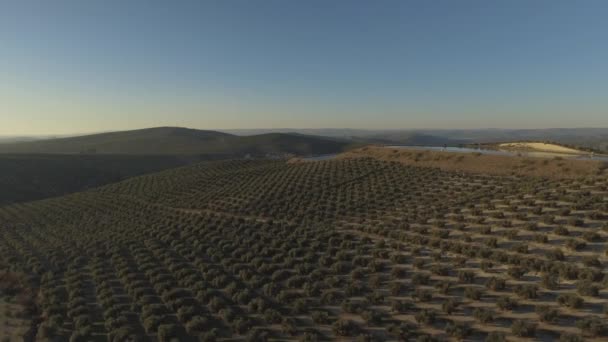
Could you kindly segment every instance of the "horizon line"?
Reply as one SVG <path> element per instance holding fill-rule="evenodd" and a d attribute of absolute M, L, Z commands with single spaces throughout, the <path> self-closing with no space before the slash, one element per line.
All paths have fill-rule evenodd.
<path fill-rule="evenodd" d="M 35 134 L 31 133 L 21 134 L 0 134 L 0 137 L 7 138 L 18 138 L 41 137 L 53 138 L 54 137 L 67 137 L 82 136 L 118 132 L 124 132 L 160 128 L 176 128 L 211 131 L 248 131 L 279 130 L 285 131 L 294 130 L 341 130 L 364 131 L 391 131 L 395 132 L 402 131 L 492 131 L 511 131 L 515 130 L 520 131 L 559 130 L 586 129 L 590 130 L 597 129 L 608 129 L 608 126 L 602 127 L 591 127 L 587 126 L 577 127 L 559 127 L 559 126 L 540 128 L 515 128 L 511 127 L 507 128 L 490 127 L 480 128 L 372 128 L 329 127 L 315 128 L 308 127 L 304 128 L 287 127 L 273 128 L 199 128 L 184 126 L 161 125 L 159 126 L 149 126 L 141 128 L 118 129 L 73 133 L 43 133 Z"/>

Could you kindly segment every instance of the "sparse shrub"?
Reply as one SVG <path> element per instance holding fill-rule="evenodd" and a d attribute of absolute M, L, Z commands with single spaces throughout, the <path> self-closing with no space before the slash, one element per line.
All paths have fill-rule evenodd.
<path fill-rule="evenodd" d="M 584 338 L 578 335 L 565 333 L 560 335 L 559 342 L 584 342 Z"/>
<path fill-rule="evenodd" d="M 559 286 L 559 279 L 555 276 L 551 274 L 546 273 L 541 276 L 541 285 L 545 288 L 550 290 L 554 290 L 558 288 Z"/>
<path fill-rule="evenodd" d="M 391 261 L 396 264 L 405 264 L 407 261 L 407 256 L 403 254 L 397 253 L 393 253 L 391 256 Z"/>
<path fill-rule="evenodd" d="M 576 286 L 577 290 L 578 293 L 583 296 L 590 296 L 595 297 L 599 296 L 599 287 L 588 280 L 583 280 L 578 282 L 577 282 Z"/>
<path fill-rule="evenodd" d="M 443 276 L 447 276 L 449 273 L 449 268 L 446 267 L 439 264 L 438 264 L 431 266 L 431 272 L 436 275 Z"/>
<path fill-rule="evenodd" d="M 478 300 L 482 298 L 483 292 L 481 289 L 474 287 L 466 287 L 464 293 L 466 298 L 474 300 Z"/>
<path fill-rule="evenodd" d="M 441 252 L 434 252 L 431 254 L 431 258 L 436 262 L 440 262 L 441 261 L 443 257 Z"/>
<path fill-rule="evenodd" d="M 357 313 L 362 309 L 362 305 L 356 302 L 354 302 L 349 299 L 346 299 L 342 302 L 341 307 L 342 311 L 353 314 Z"/>
<path fill-rule="evenodd" d="M 299 341 L 304 342 L 317 342 L 322 340 L 322 337 L 316 330 L 308 328 L 310 329 L 307 329 L 299 340 Z"/>
<path fill-rule="evenodd" d="M 482 260 L 480 264 L 480 268 L 485 272 L 487 272 L 492 269 L 492 267 L 495 265 L 490 261 L 486 260 Z"/>
<path fill-rule="evenodd" d="M 306 300 L 302 298 L 299 298 L 294 301 L 291 308 L 292 314 L 296 314 L 294 315 L 306 313 L 308 309 L 308 306 Z"/>
<path fill-rule="evenodd" d="M 417 299 L 418 301 L 423 302 L 427 302 L 432 300 L 433 296 L 431 291 L 418 288 L 420 289 L 416 289 L 415 293 L 411 296 Z"/>
<path fill-rule="evenodd" d="M 378 325 L 382 322 L 383 316 L 384 315 L 380 312 L 375 310 L 368 309 L 370 310 L 365 310 L 360 313 L 362 317 L 368 324 L 373 325 Z"/>
<path fill-rule="evenodd" d="M 266 310 L 265 310 L 263 315 L 264 319 L 267 323 L 272 324 L 280 323 L 282 319 L 282 317 L 281 313 L 274 309 L 270 308 Z"/>
<path fill-rule="evenodd" d="M 584 225 L 584 221 L 581 219 L 577 217 L 570 217 L 567 221 L 569 225 L 570 225 L 574 226 L 579 227 Z"/>
<path fill-rule="evenodd" d="M 536 332 L 536 324 L 534 323 L 523 320 L 516 320 L 512 322 L 511 327 L 512 332 L 515 336 L 520 337 L 534 337 Z"/>
<path fill-rule="evenodd" d="M 480 228 L 479 233 L 482 234 L 488 235 L 492 234 L 492 228 L 489 226 L 484 226 Z"/>
<path fill-rule="evenodd" d="M 603 336 L 607 334 L 607 328 L 606 321 L 602 319 L 595 316 L 589 316 L 576 321 L 576 326 L 580 329 L 583 336 L 594 337 Z"/>
<path fill-rule="evenodd" d="M 481 323 L 486 324 L 491 322 L 494 321 L 495 316 L 494 312 L 490 309 L 484 308 L 475 308 L 473 311 L 473 317 L 478 321 Z"/>
<path fill-rule="evenodd" d="M 339 336 L 354 336 L 358 334 L 360 330 L 360 328 L 354 321 L 341 319 L 337 321 L 332 325 L 332 329 L 335 334 Z"/>
<path fill-rule="evenodd" d="M 411 283 L 414 285 L 428 285 L 430 278 L 430 277 L 428 274 L 424 273 L 414 273 L 411 279 Z"/>
<path fill-rule="evenodd" d="M 91 335 L 91 329 L 89 328 L 80 328 L 72 332 L 70 337 L 69 342 L 83 342 L 90 341 L 92 336 Z"/>
<path fill-rule="evenodd" d="M 321 295 L 321 302 L 325 304 L 335 304 L 339 302 L 343 299 L 343 297 L 342 293 L 336 290 L 325 290 Z"/>
<path fill-rule="evenodd" d="M 506 282 L 504 279 L 496 277 L 490 277 L 486 282 L 485 287 L 493 291 L 500 291 L 505 289 L 506 287 Z"/>
<path fill-rule="evenodd" d="M 508 275 L 515 279 L 521 279 L 526 272 L 526 270 L 521 267 L 516 266 L 512 266 L 507 270 Z"/>
<path fill-rule="evenodd" d="M 562 226 L 558 226 L 554 228 L 553 233 L 554 233 L 561 236 L 568 236 L 570 235 L 570 231 L 566 228 Z"/>
<path fill-rule="evenodd" d="M 415 320 L 420 324 L 424 324 L 429 325 L 434 323 L 436 319 L 436 315 L 435 311 L 427 309 L 424 309 L 415 314 Z"/>
<path fill-rule="evenodd" d="M 564 306 L 575 309 L 581 308 L 584 304 L 584 300 L 580 297 L 574 294 L 567 293 L 569 294 L 561 294 L 558 296 L 556 300 L 559 305 Z"/>
<path fill-rule="evenodd" d="M 404 285 L 400 282 L 392 282 L 390 285 L 389 291 L 392 296 L 399 296 L 402 291 L 403 291 L 404 287 Z"/>
<path fill-rule="evenodd" d="M 594 231 L 587 231 L 582 235 L 583 239 L 584 239 L 589 242 L 601 242 L 602 240 L 602 236 L 598 233 Z"/>
<path fill-rule="evenodd" d="M 579 270 L 577 277 L 580 280 L 584 280 L 592 282 L 599 281 L 601 281 L 604 276 L 604 275 L 601 270 L 594 268 L 584 268 Z"/>
<path fill-rule="evenodd" d="M 513 251 L 519 253 L 524 254 L 528 254 L 528 245 L 524 243 L 519 243 L 521 244 L 515 244 L 512 248 Z"/>
<path fill-rule="evenodd" d="M 514 309 L 518 306 L 518 302 L 513 298 L 509 297 L 499 297 L 498 301 L 497 299 L 497 304 L 498 308 L 504 311 L 509 311 Z"/>
<path fill-rule="evenodd" d="M 391 271 L 391 277 L 396 280 L 401 279 L 405 277 L 407 273 L 405 268 L 395 267 L 393 267 Z"/>
<path fill-rule="evenodd" d="M 547 252 L 547 257 L 549 260 L 562 261 L 566 258 L 565 257 L 564 254 L 562 250 L 558 248 L 556 248 Z"/>
<path fill-rule="evenodd" d="M 484 341 L 487 342 L 505 342 L 507 341 L 505 333 L 497 331 L 492 331 L 494 332 L 490 332 L 486 337 Z"/>
<path fill-rule="evenodd" d="M 442 294 L 446 295 L 448 294 L 450 289 L 451 289 L 452 283 L 451 283 L 447 281 L 443 281 L 436 284 L 435 283 L 435 288 Z"/>
<path fill-rule="evenodd" d="M 395 313 L 404 313 L 412 309 L 414 305 L 410 302 L 404 301 L 398 301 L 396 300 L 391 302 L 391 311 Z"/>
<path fill-rule="evenodd" d="M 442 302 L 442 311 L 449 315 L 450 314 L 451 314 L 458 308 L 459 304 L 459 302 L 452 298 L 448 298 L 448 299 Z"/>
<path fill-rule="evenodd" d="M 173 324 L 163 324 L 158 327 L 158 330 L 157 335 L 159 340 L 162 341 L 170 341 L 174 339 L 179 339 L 181 336 L 180 331 L 177 325 Z"/>
<path fill-rule="evenodd" d="M 546 224 L 551 224 L 555 223 L 555 217 L 547 214 L 542 217 L 542 222 Z"/>
<path fill-rule="evenodd" d="M 458 277 L 461 282 L 464 283 L 472 283 L 474 282 L 475 276 L 474 272 L 470 271 L 459 271 L 458 273 Z"/>
<path fill-rule="evenodd" d="M 448 335 L 455 338 L 460 340 L 464 339 L 469 336 L 472 332 L 473 331 L 471 327 L 467 324 L 463 323 L 448 323 L 446 326 L 445 330 Z"/>
<path fill-rule="evenodd" d="M 538 243 L 546 243 L 548 242 L 548 238 L 547 235 L 543 234 L 534 234 L 533 236 L 533 240 Z"/>
<path fill-rule="evenodd" d="M 295 320 L 291 318 L 287 317 L 283 317 L 281 324 L 281 329 L 282 333 L 283 333 L 290 336 L 297 334 L 297 324 Z"/>
<path fill-rule="evenodd" d="M 568 239 L 566 242 L 566 246 L 570 249 L 574 251 L 576 251 L 584 249 L 586 246 L 586 242 L 576 239 Z"/>
<path fill-rule="evenodd" d="M 484 244 L 488 247 L 493 248 L 497 248 L 498 246 L 498 240 L 495 238 L 489 238 L 485 240 Z"/>
<path fill-rule="evenodd" d="M 538 289 L 536 285 L 530 284 L 525 284 L 523 285 L 516 285 L 514 288 L 514 292 L 519 296 L 522 298 L 527 299 L 533 299 L 537 298 L 537 291 Z"/>
<path fill-rule="evenodd" d="M 549 306 L 541 305 L 537 306 L 535 310 L 538 316 L 540 321 L 545 322 L 554 322 L 559 316 L 559 312 L 555 309 Z"/>
<path fill-rule="evenodd" d="M 395 336 L 401 341 L 409 341 L 413 334 L 413 328 L 408 325 L 409 324 L 403 323 L 399 323 L 401 324 L 393 324 L 389 326 L 387 330 L 391 334 Z"/>
<path fill-rule="evenodd" d="M 257 327 L 252 329 L 251 329 L 247 335 L 246 340 L 246 341 L 255 342 L 263 342 L 268 341 L 269 337 L 269 332 L 265 329 Z"/>
<path fill-rule="evenodd" d="M 601 262 L 596 258 L 598 257 L 591 256 L 587 256 L 583 258 L 583 263 L 588 267 L 594 267 L 601 268 L 602 266 Z"/>
<path fill-rule="evenodd" d="M 60 326 L 48 321 L 46 321 L 41 324 L 40 324 L 38 332 L 39 337 L 43 338 L 47 338 L 51 339 L 57 336 Z"/>
<path fill-rule="evenodd" d="M 367 294 L 366 297 L 370 302 L 376 304 L 380 304 L 384 303 L 385 299 L 385 298 L 384 294 L 380 291 L 375 291 Z"/>
<path fill-rule="evenodd" d="M 415 341 L 418 342 L 438 342 L 440 341 L 436 338 L 428 334 L 419 334 L 416 339 Z"/>
<path fill-rule="evenodd" d="M 190 334 L 201 333 L 207 330 L 210 324 L 208 320 L 204 317 L 198 316 L 194 316 L 186 325 L 186 331 Z"/>
<path fill-rule="evenodd" d="M 311 317 L 313 321 L 314 322 L 318 324 L 331 324 L 334 320 L 330 318 L 329 314 L 325 311 L 316 310 L 311 312 Z"/>

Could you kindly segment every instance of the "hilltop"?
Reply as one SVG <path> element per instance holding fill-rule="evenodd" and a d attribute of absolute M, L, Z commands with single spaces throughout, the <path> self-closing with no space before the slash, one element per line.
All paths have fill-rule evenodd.
<path fill-rule="evenodd" d="M 578 178 L 592 176 L 606 175 L 607 166 L 605 162 L 593 160 L 577 160 L 561 158 L 541 158 L 499 155 L 487 155 L 479 153 L 459 153 L 436 151 L 430 151 L 373 146 L 369 146 L 349 151 L 338 156 L 337 159 L 370 158 L 380 160 L 397 162 L 411 166 L 437 168 L 448 171 L 467 172 L 480 174 L 503 175 L 513 175 L 558 178 Z"/>
<path fill-rule="evenodd" d="M 158 127 L 145 129 L 104 133 L 73 137 L 0 144 L 0 153 L 85 154 L 193 155 L 200 154 L 220 155 L 231 156 L 249 154 L 294 154 L 301 155 L 334 153 L 344 151 L 350 144 L 344 140 L 307 135 L 283 133 L 270 133 L 244 137 L 215 131 L 200 130 L 177 127 Z"/>
<path fill-rule="evenodd" d="M 518 151 L 532 151 L 551 152 L 555 153 L 576 154 L 583 154 L 586 152 L 584 151 L 573 148 L 567 147 L 559 144 L 555 144 L 542 142 L 510 142 L 506 143 L 502 143 L 498 144 L 498 148 L 508 149 Z"/>

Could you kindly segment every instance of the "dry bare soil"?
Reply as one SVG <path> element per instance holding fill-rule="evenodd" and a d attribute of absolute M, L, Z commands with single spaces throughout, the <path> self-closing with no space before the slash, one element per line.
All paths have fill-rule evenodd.
<path fill-rule="evenodd" d="M 586 152 L 572 148 L 567 147 L 556 144 L 539 142 L 512 142 L 510 143 L 502 143 L 498 145 L 501 149 L 502 148 L 517 150 L 525 150 L 538 151 L 558 153 L 577 154 L 582 154 Z"/>
<path fill-rule="evenodd" d="M 579 160 L 560 158 L 541 158 L 517 156 L 487 155 L 479 153 L 460 153 L 436 151 L 424 151 L 411 149 L 380 147 L 373 146 L 356 149 L 339 155 L 338 159 L 367 158 L 398 162 L 406 165 L 436 168 L 448 171 L 459 171 L 483 174 L 499 175 L 545 177 L 557 179 L 564 178 L 578 178 L 588 176 L 607 175 L 607 166 L 605 162 L 594 160 Z"/>
<path fill-rule="evenodd" d="M 532 167 L 514 158 L 513 168 L 502 172 L 484 156 L 446 157 L 436 154 L 387 151 L 375 159 L 362 154 L 329 161 L 294 163 L 279 161 L 245 161 L 211 162 L 139 177 L 83 193 L 0 208 L 0 266 L 27 275 L 30 287 L 39 289 L 36 297 L 41 320 L 36 337 L 39 341 L 52 339 L 80 341 L 299 340 L 423 341 L 456 340 L 486 341 L 525 340 L 601 341 L 607 338 L 608 279 L 606 275 L 608 227 L 608 179 L 596 165 L 587 164 L 579 169 L 567 161 L 535 162 L 533 174 L 553 177 L 524 176 L 518 170 Z M 461 172 L 466 167 L 479 173 Z M 567 177 L 556 177 L 561 169 Z"/>

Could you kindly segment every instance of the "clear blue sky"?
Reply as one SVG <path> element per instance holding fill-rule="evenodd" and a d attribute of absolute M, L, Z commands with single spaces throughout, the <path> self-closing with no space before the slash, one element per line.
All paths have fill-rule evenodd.
<path fill-rule="evenodd" d="M 362 1 L 220 0 L 216 1 L 60 0 L 6 0 L 0 6 L 0 134 L 54 134 L 173 125 L 212 129 L 293 127 L 298 128 L 342 127 L 355 128 L 608 127 L 608 1 L 594 0 L 414 1 Z"/>

